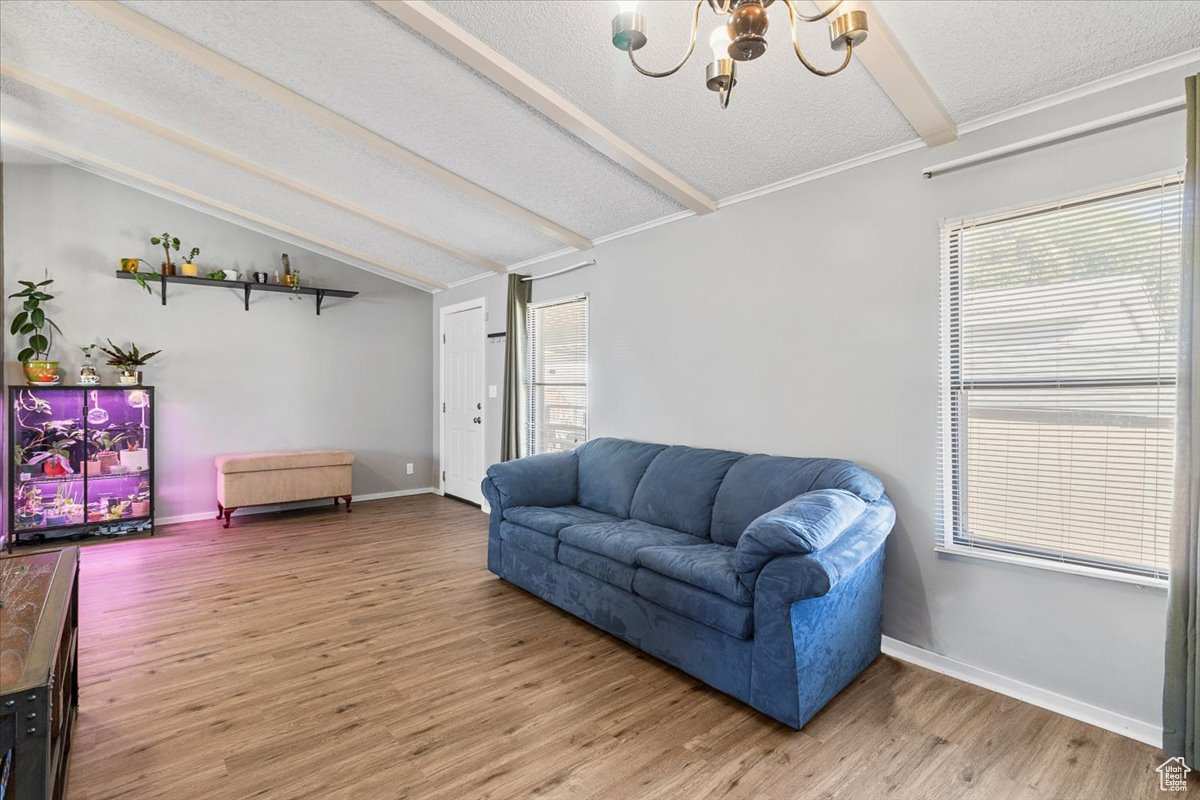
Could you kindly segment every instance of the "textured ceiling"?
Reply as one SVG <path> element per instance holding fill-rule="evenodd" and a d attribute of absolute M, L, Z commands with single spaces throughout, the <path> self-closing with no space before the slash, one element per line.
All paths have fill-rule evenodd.
<path fill-rule="evenodd" d="M 1126 0 L 1073 0 L 1069 2 L 973 0 L 969 2 L 912 2 L 908 0 L 875 0 L 874 5 L 956 122 L 960 124 L 1200 47 L 1200 4 L 1193 0 L 1160 0 L 1133 2 Z"/>
<path fill-rule="evenodd" d="M 678 213 L 684 208 L 425 40 L 370 2 L 127 1 L 124 6 L 449 170 L 586 238 L 599 238 Z M 908 123 L 858 61 L 837 78 L 819 79 L 802 69 L 791 52 L 783 4 L 770 8 L 769 51 L 760 61 L 742 65 L 730 108 L 722 112 L 704 82 L 708 35 L 718 20 L 705 4 L 696 56 L 676 75 L 659 81 L 639 76 L 609 41 L 614 2 L 434 2 L 434 7 L 561 94 L 669 170 L 716 199 L 728 198 L 916 138 Z M 530 224 L 390 158 L 68 3 L 0 2 L 0 58 L 17 65 L 483 258 L 509 265 L 563 249 L 563 243 Z M 958 124 L 1184 51 L 1200 42 L 1200 17 L 1194 3 L 1016 2 L 924 3 L 877 0 L 875 7 Z M 448 284 L 478 275 L 479 267 L 381 224 L 8 77 L 0 81 L 0 113 L 5 121 L 120 166 L 304 231 L 312 237 Z M 651 42 L 638 55 L 653 70 L 673 64 L 686 49 L 691 2 L 642 2 Z M 835 65 L 823 22 L 802 27 L 802 43 L 822 67 Z"/>

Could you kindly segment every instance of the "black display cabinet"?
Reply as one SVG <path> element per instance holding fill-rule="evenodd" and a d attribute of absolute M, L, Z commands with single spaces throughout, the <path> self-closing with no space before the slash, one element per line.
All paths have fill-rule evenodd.
<path fill-rule="evenodd" d="M 7 548 L 22 540 L 38 540 L 85 533 L 116 534 L 147 530 L 153 533 L 154 495 L 154 387 L 106 386 L 10 386 L 8 395 L 10 459 Z"/>

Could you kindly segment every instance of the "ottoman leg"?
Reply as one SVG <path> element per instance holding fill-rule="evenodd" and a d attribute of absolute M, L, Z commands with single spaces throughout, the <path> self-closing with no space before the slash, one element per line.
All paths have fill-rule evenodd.
<path fill-rule="evenodd" d="M 223 507 L 219 502 L 217 505 L 217 513 L 216 518 L 219 519 L 223 516 Z"/>
<path fill-rule="evenodd" d="M 346 495 L 341 497 L 345 501 L 346 509 L 346 513 L 351 513 L 351 508 L 350 508 L 352 497 L 351 495 Z M 335 500 L 336 503 L 336 497 Z"/>
<path fill-rule="evenodd" d="M 232 514 L 236 509 L 236 507 L 227 507 L 223 509 L 224 521 L 223 528 L 229 528 Z"/>

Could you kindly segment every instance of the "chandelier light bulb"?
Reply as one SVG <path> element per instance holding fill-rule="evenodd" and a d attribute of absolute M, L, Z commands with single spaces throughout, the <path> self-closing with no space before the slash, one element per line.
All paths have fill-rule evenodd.
<path fill-rule="evenodd" d="M 715 28 L 709 38 L 709 44 L 712 49 L 714 60 L 721 60 L 730 58 L 728 50 L 731 40 L 725 25 L 723 24 Z"/>
<path fill-rule="evenodd" d="M 637 10 L 638 0 L 619 0 L 617 4 L 618 8 L 618 13 L 623 14 L 636 12 Z"/>

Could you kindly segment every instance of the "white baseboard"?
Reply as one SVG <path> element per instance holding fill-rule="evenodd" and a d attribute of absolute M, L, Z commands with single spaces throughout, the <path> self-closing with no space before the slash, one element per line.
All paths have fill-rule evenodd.
<path fill-rule="evenodd" d="M 374 500 L 431 493 L 436 493 L 436 489 L 429 487 L 352 495 L 353 502 L 368 502 Z M 154 525 L 159 526 L 209 519 L 213 520 L 217 519 L 215 509 L 213 511 L 169 516 L 156 517 Z M 253 506 L 254 514 L 269 513 L 287 509 L 296 509 L 329 504 L 329 499 L 322 499 L 288 504 Z"/>
<path fill-rule="evenodd" d="M 1099 727 L 1161 749 L 1162 737 L 1161 727 L 993 672 L 886 636 L 882 637 L 882 653 L 898 659 L 1000 693 L 1062 715 Z"/>

